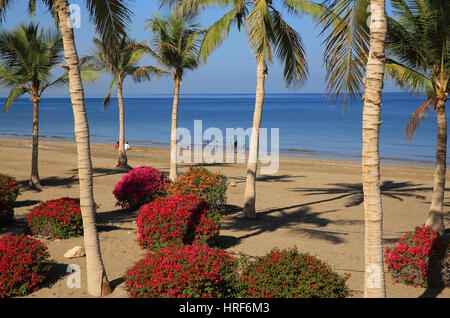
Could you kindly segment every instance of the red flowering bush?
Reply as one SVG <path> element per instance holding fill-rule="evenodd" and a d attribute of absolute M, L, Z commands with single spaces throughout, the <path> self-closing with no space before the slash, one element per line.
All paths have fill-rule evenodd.
<path fill-rule="evenodd" d="M 0 200 L 9 205 L 12 207 L 13 205 L 20 193 L 20 187 L 16 180 L 12 177 L 4 174 L 0 174 Z"/>
<path fill-rule="evenodd" d="M 49 259 L 49 255 L 47 251 L 47 247 L 41 242 L 30 237 L 21 235 L 19 236 L 5 236 L 0 239 L 0 298 L 25 295 L 38 289 L 40 284 L 45 280 L 47 272 L 50 268 Z"/>
<path fill-rule="evenodd" d="M 216 237 L 219 231 L 219 221 L 215 213 L 210 211 L 207 203 L 201 198 L 191 195 L 185 195 L 183 196 L 170 196 L 158 199 L 141 207 L 136 222 L 138 229 L 138 242 L 143 248 L 155 250 L 170 246 L 179 246 L 185 244 L 208 244 Z"/>
<path fill-rule="evenodd" d="M 122 178 L 120 182 L 117 183 L 113 192 L 114 195 L 117 200 L 117 205 L 133 210 L 137 209 L 144 204 L 151 202 L 157 197 L 165 195 L 169 180 L 163 176 L 163 174 L 158 170 L 152 167 L 141 166 L 132 170 Z"/>
<path fill-rule="evenodd" d="M 180 176 L 174 183 L 170 184 L 167 190 L 169 195 L 184 195 L 191 194 L 203 198 L 210 206 L 211 210 L 221 213 L 226 202 L 226 179 L 225 175 L 213 173 L 202 167 L 193 167 L 191 166 L 184 175 Z"/>
<path fill-rule="evenodd" d="M 237 297 L 264 298 L 341 298 L 349 296 L 350 293 L 346 283 L 348 276 L 341 276 L 332 270 L 330 266 L 316 258 L 307 254 L 300 254 L 294 247 L 293 249 L 283 250 L 274 249 L 264 256 L 258 257 L 254 260 L 244 262 L 241 274 L 236 283 Z"/>
<path fill-rule="evenodd" d="M 397 245 L 392 248 L 386 248 L 385 255 L 385 260 L 388 270 L 392 275 L 395 282 L 399 282 L 413 286 L 427 287 L 441 280 L 441 269 L 443 274 L 445 272 L 445 254 L 450 246 L 440 237 L 439 232 L 426 225 L 425 227 L 416 227 L 415 231 L 407 233 L 397 241 Z"/>
<path fill-rule="evenodd" d="M 127 271 L 126 278 L 126 288 L 130 297 L 167 298 L 203 298 L 226 297 L 231 296 L 233 293 L 231 286 L 236 274 L 237 262 L 232 257 L 222 250 L 199 245 L 187 245 L 181 248 L 165 248 L 153 254 L 149 253 L 147 257 L 140 261 Z"/>
<path fill-rule="evenodd" d="M 46 201 L 35 207 L 32 210 L 26 218 L 28 227 L 31 233 L 44 236 L 49 236 L 60 239 L 66 239 L 71 237 L 75 237 L 83 235 L 83 226 L 79 199 L 69 198 L 61 198 L 59 199 Z"/>
<path fill-rule="evenodd" d="M 2 201 L 0 201 L 0 225 L 3 225 L 8 224 L 12 221 L 14 217 L 14 213 L 13 208 L 9 205 Z"/>

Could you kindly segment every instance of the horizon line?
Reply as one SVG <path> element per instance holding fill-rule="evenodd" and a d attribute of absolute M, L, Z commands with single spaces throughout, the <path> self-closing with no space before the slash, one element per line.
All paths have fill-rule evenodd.
<path fill-rule="evenodd" d="M 132 94 L 124 94 L 124 98 L 137 98 L 141 97 L 162 96 L 162 95 L 167 96 L 173 96 L 173 93 L 134 93 L 136 94 L 130 93 Z M 223 93 L 180 93 L 180 97 L 184 96 L 195 95 L 255 95 L 255 92 L 245 93 L 235 93 L 225 92 Z M 326 95 L 328 94 L 325 92 L 272 92 L 270 93 L 265 93 L 265 95 L 298 95 L 307 94 Z M 70 94 L 60 95 L 54 95 L 50 94 L 49 96 L 43 97 L 43 99 L 48 98 L 70 98 Z M 85 94 L 84 97 L 87 98 L 104 98 L 104 95 L 90 94 Z M 408 94 L 408 92 L 400 91 L 385 91 L 382 93 L 404 93 Z M 0 98 L 8 98 L 8 95 L 1 94 Z M 20 97 L 17 99 L 30 99 L 27 97 Z M 118 96 L 112 96 L 110 97 L 116 99 Z"/>

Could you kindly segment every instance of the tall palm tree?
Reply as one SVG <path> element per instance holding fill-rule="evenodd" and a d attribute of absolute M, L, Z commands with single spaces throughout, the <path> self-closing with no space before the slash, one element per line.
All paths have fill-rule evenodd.
<path fill-rule="evenodd" d="M 171 131 L 170 170 L 169 178 L 173 181 L 177 178 L 177 131 L 178 111 L 180 88 L 185 70 L 194 70 L 199 67 L 198 56 L 199 50 L 202 37 L 202 33 L 194 15 L 184 15 L 178 10 L 174 10 L 173 14 L 162 17 L 156 13 L 153 18 L 149 19 L 148 24 L 146 28 L 150 29 L 153 35 L 150 46 L 144 44 L 140 46 L 157 61 L 156 62 L 165 69 L 169 70 L 174 81 L 174 94 L 172 112 Z"/>
<path fill-rule="evenodd" d="M 257 82 L 252 134 L 250 143 L 244 200 L 244 215 L 249 218 L 256 218 L 255 202 L 256 194 L 256 180 L 258 156 L 259 136 L 265 93 L 265 79 L 264 72 L 266 64 L 272 63 L 274 55 L 280 60 L 284 67 L 284 77 L 286 85 L 290 86 L 302 84 L 307 74 L 307 68 L 301 36 L 284 20 L 281 12 L 272 0 L 256 0 L 252 1 L 234 0 L 193 0 L 181 1 L 169 0 L 162 3 L 169 5 L 179 4 L 184 12 L 197 11 L 214 5 L 231 9 L 210 27 L 205 35 L 200 52 L 201 59 L 206 60 L 213 50 L 219 46 L 227 36 L 232 25 L 236 25 L 238 29 L 244 28 L 247 32 L 249 45 L 256 62 L 256 74 Z M 323 6 L 310 1 L 300 0 L 283 0 L 279 5 L 291 13 L 298 14 L 308 14 L 318 19 L 323 15 Z"/>
<path fill-rule="evenodd" d="M 365 229 L 365 279 L 364 296 L 368 298 L 386 298 L 385 281 L 383 266 L 383 213 L 381 195 L 380 157 L 379 152 L 379 131 L 381 123 L 381 108 L 383 84 L 385 69 L 385 42 L 387 30 L 385 11 L 385 0 L 371 0 L 371 14 L 370 37 L 366 71 L 363 112 L 363 129 L 362 136 L 363 140 L 362 155 L 362 178 L 364 197 Z"/>
<path fill-rule="evenodd" d="M 67 71 L 55 78 L 52 73 L 57 66 L 65 68 L 61 63 L 63 59 L 63 47 L 61 34 L 56 31 L 45 31 L 42 27 L 40 30 L 37 24 L 31 23 L 27 25 L 21 24 L 14 30 L 9 32 L 5 31 L 0 33 L 0 84 L 4 85 L 11 88 L 8 97 L 5 102 L 5 111 L 7 112 L 16 99 L 28 93 L 33 104 L 33 120 L 31 174 L 29 182 L 31 187 L 41 188 L 38 167 L 39 121 L 39 106 L 42 95 L 49 87 L 68 87 L 68 76 Z M 82 78 L 84 82 L 92 81 L 99 75 L 82 62 L 81 67 Z"/>
<path fill-rule="evenodd" d="M 110 41 L 106 42 L 96 38 L 94 39 L 95 49 L 92 54 L 81 59 L 83 61 L 93 69 L 100 71 L 105 71 L 110 73 L 113 78 L 111 83 L 109 92 L 103 102 L 103 109 L 110 104 L 112 91 L 117 87 L 117 91 L 119 111 L 119 151 L 117 167 L 125 168 L 129 168 L 125 147 L 125 114 L 123 92 L 123 84 L 126 77 L 130 76 L 136 81 L 149 80 L 153 77 L 162 75 L 164 72 L 152 66 L 139 66 L 137 65 L 146 52 L 137 46 L 135 41 L 124 36 L 118 41 Z"/>
<path fill-rule="evenodd" d="M 111 289 L 106 274 L 101 256 L 100 247 L 95 220 L 95 205 L 93 193 L 92 165 L 90 151 L 90 137 L 84 99 L 84 93 L 80 66 L 70 14 L 68 0 L 41 0 L 46 6 L 60 26 L 63 42 L 65 59 L 68 70 L 68 75 L 70 86 L 70 94 L 74 116 L 75 134 L 77 146 L 79 183 L 80 187 L 80 201 L 84 230 L 84 239 L 86 254 L 88 291 L 91 295 L 98 297 L 110 293 Z M 98 33 L 106 40 L 124 34 L 126 24 L 130 22 L 131 11 L 127 7 L 129 1 L 123 0 L 85 0 L 85 4 Z M 0 18 L 4 17 L 8 8 L 12 6 L 15 0 L 0 0 Z M 29 0 L 29 12 L 34 13 L 37 0 Z"/>
<path fill-rule="evenodd" d="M 0 84 L 10 87 L 9 95 L 5 103 L 5 109 L 6 113 L 16 99 L 28 93 L 33 104 L 33 120 L 31 174 L 29 181 L 31 187 L 37 188 L 41 189 L 38 166 L 39 122 L 39 104 L 42 95 L 47 88 L 54 86 L 61 86 L 67 84 L 67 73 L 55 79 L 52 72 L 63 59 L 63 47 L 61 34 L 55 31 L 45 31 L 36 24 L 31 23 L 27 25 L 21 23 L 14 31 L 4 31 L 0 33 Z"/>
<path fill-rule="evenodd" d="M 388 77 L 394 80 L 398 86 L 412 93 L 420 93 L 426 96 L 427 100 L 414 112 L 405 132 L 405 138 L 412 138 L 426 112 L 432 108 L 436 111 L 437 118 L 437 132 L 436 155 L 434 182 L 431 204 L 425 224 L 431 226 L 443 234 L 445 230 L 443 215 L 443 209 L 445 185 L 447 143 L 447 126 L 445 105 L 450 91 L 450 5 L 448 1 L 436 0 L 412 0 L 408 2 L 401 0 L 391 0 L 395 17 L 388 19 L 388 34 L 387 45 L 390 52 L 386 67 Z"/>
<path fill-rule="evenodd" d="M 326 40 L 326 56 L 328 87 L 328 93 L 336 97 L 343 93 L 345 106 L 347 95 L 356 98 L 363 89 L 363 116 L 362 135 L 363 139 L 362 156 L 362 175 L 364 198 L 365 228 L 365 274 L 364 297 L 386 297 L 383 264 L 382 226 L 383 212 L 380 187 L 381 183 L 380 173 L 379 136 L 382 93 L 386 59 L 386 43 L 387 26 L 385 10 L 385 0 L 331 0 L 328 7 L 329 11 L 338 22 L 338 26 L 331 28 L 329 23 L 326 29 L 331 31 Z M 370 27 L 366 24 L 370 21 Z"/>

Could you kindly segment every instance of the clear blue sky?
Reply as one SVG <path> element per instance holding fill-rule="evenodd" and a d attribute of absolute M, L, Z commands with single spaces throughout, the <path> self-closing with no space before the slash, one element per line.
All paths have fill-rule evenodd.
<path fill-rule="evenodd" d="M 233 30 L 228 38 L 219 49 L 213 53 L 207 64 L 194 71 L 187 71 L 184 77 L 182 85 L 182 93 L 255 93 L 256 64 L 248 49 L 246 33 Z M 309 17 L 294 17 L 286 14 L 285 19 L 301 34 L 306 52 L 309 69 L 309 76 L 304 86 L 295 90 L 286 88 L 282 76 L 282 69 L 277 62 L 269 67 L 269 77 L 266 83 L 266 92 L 271 93 L 287 93 L 291 92 L 320 93 L 325 92 L 325 71 L 323 65 L 323 43 L 324 38 Z M 160 11 L 156 0 L 136 0 L 132 5 L 132 10 L 134 14 L 129 30 L 129 36 L 139 41 L 150 40 L 150 34 L 148 30 L 144 30 L 147 20 L 157 11 L 164 13 L 164 8 Z M 54 22 L 43 6 L 38 6 L 36 17 L 30 18 L 26 11 L 28 0 L 16 0 L 14 6 L 7 11 L 6 18 L 1 29 L 12 29 L 19 23 L 32 21 L 39 22 L 41 26 L 54 28 Z M 141 83 L 135 83 L 130 78 L 125 82 L 124 92 L 126 97 L 141 94 L 171 94 L 173 89 L 173 84 L 170 78 Z M 73 0 L 69 2 L 78 4 L 82 7 L 81 22 L 81 28 L 75 30 L 76 42 L 80 56 L 87 55 L 92 47 L 92 39 L 95 35 L 95 31 L 84 8 L 84 0 Z M 111 78 L 106 74 L 94 83 L 85 85 L 86 96 L 97 97 L 103 97 L 107 93 Z M 206 28 L 219 18 L 225 12 L 220 10 L 212 10 L 201 14 L 199 21 L 202 27 Z M 49 90 L 46 95 L 47 97 L 61 95 L 61 91 Z M 396 91 L 392 84 L 386 82 L 385 91 Z M 152 59 L 148 57 L 142 60 L 142 65 L 153 63 Z M 4 96 L 8 90 L 4 88 L 0 88 L 0 95 Z"/>

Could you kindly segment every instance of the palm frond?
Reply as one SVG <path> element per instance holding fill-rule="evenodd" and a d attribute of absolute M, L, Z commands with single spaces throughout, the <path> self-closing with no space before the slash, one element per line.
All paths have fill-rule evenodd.
<path fill-rule="evenodd" d="M 12 6 L 15 1 L 16 0 L 0 0 L 0 23 L 1 23 L 5 20 L 6 14 L 7 9 Z"/>
<path fill-rule="evenodd" d="M 126 26 L 131 23 L 132 12 L 130 8 L 130 1 L 126 0 L 104 0 L 100 1 L 96 0 L 86 0 L 86 5 L 89 12 L 91 20 L 96 27 L 96 29 L 102 39 L 107 40 L 118 39 L 126 34 Z"/>
<path fill-rule="evenodd" d="M 269 7 L 266 0 L 256 0 L 253 8 L 247 17 L 246 24 L 248 35 L 249 46 L 253 53 L 253 54 L 258 61 L 262 61 L 266 63 L 272 63 L 272 47 L 271 45 L 274 41 L 274 28 L 271 13 L 270 15 Z"/>
<path fill-rule="evenodd" d="M 421 105 L 414 112 L 411 117 L 410 121 L 405 130 L 405 139 L 412 139 L 415 133 L 419 127 L 422 121 L 429 113 L 429 111 L 433 105 L 433 99 L 429 98 Z"/>
<path fill-rule="evenodd" d="M 172 71 L 176 70 L 181 75 L 184 69 L 195 69 L 199 66 L 198 57 L 200 47 L 202 31 L 200 29 L 195 15 L 191 15 L 187 16 L 178 11 L 174 11 L 171 15 L 167 15 L 163 17 L 156 13 L 148 22 L 147 29 L 151 30 L 153 36 L 149 46 L 142 45 L 143 49 L 148 53 L 164 68 Z"/>
<path fill-rule="evenodd" d="M 169 76 L 172 74 L 171 73 L 153 66 L 147 65 L 149 66 L 145 66 L 137 67 L 133 74 L 131 75 L 133 79 L 137 82 L 140 82 L 144 80 L 150 81 L 154 78 L 160 78 L 163 76 Z"/>
<path fill-rule="evenodd" d="M 7 103 L 8 108 L 17 94 L 22 91 L 16 87 L 24 88 L 32 95 L 40 95 L 51 81 L 53 77 L 52 70 L 64 59 L 63 52 L 62 35 L 58 32 L 39 28 L 38 24 L 31 23 L 27 24 L 21 24 L 15 29 L 11 31 L 5 31 L 0 33 L 0 83 L 5 86 L 13 88 Z"/>
<path fill-rule="evenodd" d="M 237 16 L 238 12 L 236 9 L 232 9 L 232 10 L 228 12 L 221 18 L 208 28 L 206 33 L 203 39 L 200 50 L 200 58 L 204 63 L 208 59 L 212 52 L 223 43 L 224 39 L 228 36 L 231 27 L 234 22 L 237 22 Z"/>
<path fill-rule="evenodd" d="M 307 0 L 282 0 L 282 6 L 287 9 L 289 13 L 297 15 L 306 15 L 312 17 L 314 21 L 318 24 L 328 25 L 326 24 L 329 23 L 335 24 L 339 21 L 334 15 L 333 17 L 333 12 L 328 12 L 327 8 L 322 4 Z"/>
<path fill-rule="evenodd" d="M 5 112 L 9 112 L 8 111 L 10 107 L 13 103 L 15 99 L 27 93 L 28 91 L 26 87 L 19 85 L 14 87 L 10 90 L 10 91 L 8 96 L 5 102 Z"/>
<path fill-rule="evenodd" d="M 324 18 L 325 23 L 324 32 L 330 32 L 325 41 L 325 62 L 327 70 L 326 78 L 327 82 L 327 93 L 335 102 L 339 96 L 343 95 L 344 109 L 345 109 L 349 96 L 352 100 L 357 100 L 361 95 L 364 85 L 365 68 L 369 49 L 369 29 L 367 23 L 370 13 L 367 9 L 370 4 L 370 0 L 331 0 L 327 2 L 327 12 Z"/>
<path fill-rule="evenodd" d="M 386 74 L 386 78 L 395 81 L 396 85 L 406 91 L 413 93 L 425 93 L 429 96 L 433 94 L 433 85 L 431 80 L 424 75 L 413 69 L 401 64 L 396 61 L 391 59 L 387 59 L 385 66 Z"/>
<path fill-rule="evenodd" d="M 291 86 L 293 84 L 298 85 L 303 83 L 308 72 L 302 40 L 298 32 L 297 32 L 285 22 L 279 12 L 273 9 L 272 12 L 272 16 L 274 32 L 274 44 L 277 56 L 282 62 L 284 69 L 283 75 L 287 86 Z"/>
<path fill-rule="evenodd" d="M 244 2 L 241 0 L 159 0 L 160 6 L 163 7 L 173 8 L 178 10 L 184 15 L 188 15 L 193 13 L 197 14 L 201 11 L 205 10 L 212 7 L 220 7 L 224 8 L 232 6 L 237 2 Z"/>
<path fill-rule="evenodd" d="M 113 91 L 117 85 L 118 81 L 117 78 L 113 78 L 112 82 L 111 82 L 109 91 L 102 104 L 102 110 L 106 109 L 109 105 L 111 101 L 111 96 Z"/>

